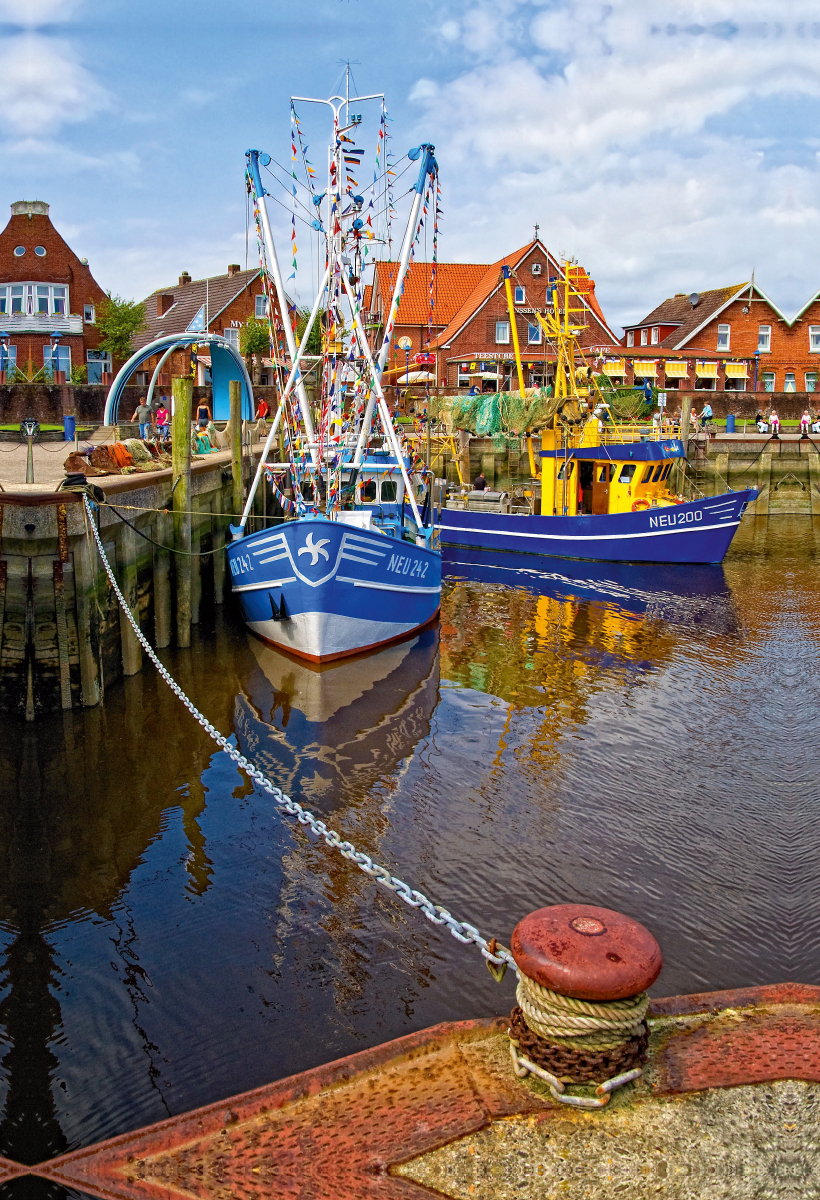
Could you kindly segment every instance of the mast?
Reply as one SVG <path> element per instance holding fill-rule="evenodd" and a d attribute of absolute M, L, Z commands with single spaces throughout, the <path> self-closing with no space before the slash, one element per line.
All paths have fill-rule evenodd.
<path fill-rule="evenodd" d="M 297 347 L 288 312 L 288 303 L 274 242 L 266 202 L 267 193 L 262 185 L 259 167 L 260 151 L 249 149 L 246 153 L 256 192 L 269 264 L 273 278 L 278 300 L 280 313 L 292 363 L 296 369 L 295 387 L 308 440 L 312 444 L 315 439 L 312 415 L 302 375 L 298 370 Z M 317 454 L 315 447 L 311 446 L 311 455 L 315 464 Z"/>
<path fill-rule="evenodd" d="M 437 169 L 433 144 L 423 144 L 407 154 L 411 160 L 422 159 L 419 175 L 414 189 L 415 193 L 404 237 L 401 256 L 390 309 L 384 329 L 383 341 L 375 365 L 374 379 L 379 385 L 386 362 L 405 277 L 407 272 L 427 176 Z M 376 403 L 376 391 L 372 388 L 360 431 L 354 458 L 354 466 L 360 465 L 371 424 Z"/>

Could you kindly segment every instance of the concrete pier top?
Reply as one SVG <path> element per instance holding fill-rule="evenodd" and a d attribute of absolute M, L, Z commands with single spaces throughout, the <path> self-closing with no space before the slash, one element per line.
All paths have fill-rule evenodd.
<path fill-rule="evenodd" d="M 784 985 L 655 1000 L 650 1010 L 651 1040 L 645 1078 L 615 1093 L 607 1108 L 591 1113 L 554 1103 L 546 1086 L 530 1077 L 522 1081 L 512 1075 L 504 1017 L 441 1025 L 28 1169 L 31 1173 L 108 1200 L 167 1200 L 191 1196 L 223 1200 L 274 1196 L 344 1200 L 420 1200 L 431 1195 L 478 1200 L 504 1200 L 521 1196 L 583 1200 L 614 1195 L 626 1200 L 661 1196 L 683 1200 L 820 1196 L 820 987 Z"/>

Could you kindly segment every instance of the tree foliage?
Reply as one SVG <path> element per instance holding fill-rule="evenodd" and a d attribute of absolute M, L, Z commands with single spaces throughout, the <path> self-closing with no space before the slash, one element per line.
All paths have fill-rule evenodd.
<path fill-rule="evenodd" d="M 268 322 L 251 317 L 241 326 L 239 337 L 240 353 L 247 359 L 252 355 L 267 357 L 270 353 L 270 338 Z"/>
<path fill-rule="evenodd" d="M 321 320 L 317 317 L 310 334 L 306 348 L 305 353 L 314 356 L 319 356 L 322 352 L 322 341 Z M 296 338 L 297 344 L 301 344 L 301 340 L 310 317 L 311 310 L 307 307 L 296 308 Z"/>
<path fill-rule="evenodd" d="M 127 359 L 132 353 L 132 338 L 147 327 L 145 307 L 144 303 L 125 300 L 108 292 L 105 299 L 97 306 L 96 324 L 102 335 L 99 348 L 111 354 L 112 358 Z"/>

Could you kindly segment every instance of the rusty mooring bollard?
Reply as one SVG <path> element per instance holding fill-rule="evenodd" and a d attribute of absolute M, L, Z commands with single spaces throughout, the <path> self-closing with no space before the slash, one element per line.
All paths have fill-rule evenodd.
<path fill-rule="evenodd" d="M 532 1072 L 547 1081 L 556 1100 L 582 1107 L 604 1107 L 613 1089 L 640 1076 L 648 1041 L 646 989 L 655 981 L 663 965 L 660 947 L 648 929 L 630 918 L 612 910 L 587 905 L 569 904 L 543 908 L 522 919 L 513 932 L 510 948 L 519 971 L 518 1006 L 512 1010 L 509 1035 L 514 1068 L 521 1078 Z M 567 1096 L 564 1085 L 597 1083 L 597 1098 Z"/>

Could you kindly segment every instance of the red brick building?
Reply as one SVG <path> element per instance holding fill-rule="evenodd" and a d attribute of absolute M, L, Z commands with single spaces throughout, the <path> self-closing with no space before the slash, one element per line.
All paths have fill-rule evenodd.
<path fill-rule="evenodd" d="M 534 313 L 547 311 L 547 290 L 551 283 L 564 279 L 564 268 L 537 238 L 488 267 L 432 344 L 437 356 L 437 380 L 441 386 L 467 387 L 480 381 L 485 390 L 517 388 L 515 361 L 506 293 L 502 272 L 504 266 L 511 268 L 516 328 L 527 387 L 550 384 L 554 371 L 555 352 L 547 343 Z M 572 265 L 572 275 L 581 293 L 581 312 L 574 323 L 581 326 L 580 345 L 593 361 L 612 354 L 620 342 L 608 325 L 595 295 L 595 283 L 582 268 Z"/>
<path fill-rule="evenodd" d="M 101 336 L 95 324 L 97 307 L 106 295 L 92 275 L 87 260 L 79 258 L 56 230 L 49 217 L 49 205 L 41 201 L 19 201 L 11 204 L 11 218 L 0 236 L 0 369 L 7 373 L 15 367 L 29 378 L 50 378 L 53 372 L 63 372 L 69 380 L 72 369 L 87 367 L 89 383 L 101 383 L 103 373 L 112 370 L 111 357 L 98 349 Z"/>
<path fill-rule="evenodd" d="M 605 364 L 607 374 L 630 383 L 635 379 L 649 378 L 658 386 L 666 389 L 811 393 L 816 392 L 820 365 L 820 292 L 790 321 L 755 283 L 748 281 L 742 284 L 699 293 L 681 293 L 664 301 L 641 322 L 626 326 L 622 343 L 626 354 Z"/>
<path fill-rule="evenodd" d="M 239 348 L 239 330 L 251 317 L 267 321 L 267 302 L 259 268 L 243 271 L 238 264 L 230 264 L 225 275 L 193 280 L 187 272 L 180 274 L 177 285 L 160 288 L 145 299 L 147 329 L 133 340 L 135 350 L 164 335 L 187 332 L 220 333 Z M 165 363 L 163 370 L 169 377 L 174 374 L 188 374 L 190 350 L 173 354 Z M 135 382 L 147 385 L 157 361 L 154 357 L 148 360 L 137 373 Z M 209 383 L 208 356 L 199 356 L 199 384 Z M 273 382 L 270 360 L 263 360 L 260 383 L 264 385 Z"/>
<path fill-rule="evenodd" d="M 489 264 L 437 263 L 434 275 L 433 264 L 428 262 L 415 262 L 410 265 L 406 276 L 392 341 L 388 368 L 400 368 L 406 364 L 408 354 L 412 364 L 415 355 L 426 350 L 429 343 L 440 335 L 489 269 Z M 375 262 L 373 283 L 365 288 L 363 307 L 371 334 L 371 344 L 379 347 L 384 323 L 390 309 L 398 264 L 394 262 Z M 407 337 L 412 345 L 407 352 L 398 347 L 399 339 Z"/>

